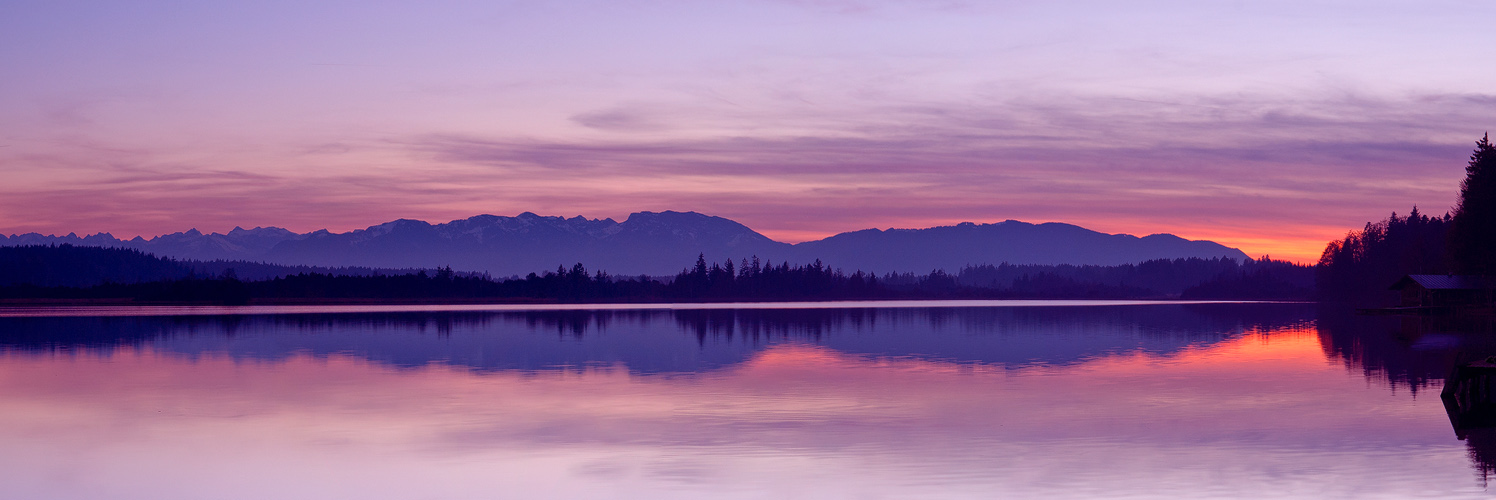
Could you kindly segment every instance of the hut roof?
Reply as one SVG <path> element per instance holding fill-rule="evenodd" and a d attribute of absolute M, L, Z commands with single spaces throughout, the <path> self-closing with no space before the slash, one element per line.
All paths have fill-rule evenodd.
<path fill-rule="evenodd" d="M 1479 290 L 1496 289 L 1496 280 L 1488 276 L 1465 275 L 1425 274 L 1407 275 L 1399 280 L 1390 287 L 1391 290 L 1400 290 L 1415 284 L 1420 287 L 1431 290 Z"/>

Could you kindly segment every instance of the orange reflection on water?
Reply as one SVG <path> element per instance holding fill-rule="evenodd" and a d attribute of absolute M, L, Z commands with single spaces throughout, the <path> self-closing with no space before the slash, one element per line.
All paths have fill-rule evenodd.
<path fill-rule="evenodd" d="M 1183 497 L 1204 492 L 1347 495 L 1359 491 L 1408 492 L 1470 484 L 1461 444 L 1452 440 L 1437 402 L 1397 396 L 1326 360 L 1313 329 L 1262 331 L 1168 355 L 1133 353 L 1098 357 L 1076 365 L 1012 368 L 901 357 L 854 356 L 805 342 L 774 345 L 727 369 L 705 373 L 637 375 L 619 367 L 482 373 L 439 365 L 399 370 L 351 356 L 296 356 L 274 363 L 124 349 L 107 356 L 6 354 L 0 359 L 0 441 L 0 480 L 23 498 L 310 498 L 679 497 L 880 497 L 1105 496 L 1131 491 Z M 1440 465 L 1433 469 L 1406 470 L 1409 462 Z"/>

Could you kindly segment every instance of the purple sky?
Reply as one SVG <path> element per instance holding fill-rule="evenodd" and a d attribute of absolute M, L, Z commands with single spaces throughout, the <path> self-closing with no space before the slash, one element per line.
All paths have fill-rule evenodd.
<path fill-rule="evenodd" d="M 799 241 L 867 227 L 918 227 L 967 221 L 1065 221 L 1108 232 L 1166 232 L 1238 246 L 1249 253 L 1312 261 L 1328 239 L 1412 205 L 1440 214 L 1452 205 L 1472 143 L 1496 121 L 1496 64 L 1487 62 L 1496 5 L 1461 2 L 1182 1 L 1178 2 L 745 1 L 473 2 L 84 2 L 9 0 L 0 11 L 0 232 L 112 232 L 119 237 L 261 225 L 342 231 L 406 217 L 438 222 L 483 213 L 615 217 L 642 210 L 693 210 L 738 220 L 778 240 Z"/>

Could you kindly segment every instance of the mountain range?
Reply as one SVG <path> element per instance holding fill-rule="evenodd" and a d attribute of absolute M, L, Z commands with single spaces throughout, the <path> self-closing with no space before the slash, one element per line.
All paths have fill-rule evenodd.
<path fill-rule="evenodd" d="M 1008 263 L 1027 264 L 1121 265 L 1149 260 L 1199 257 L 1247 260 L 1244 252 L 1210 241 L 1189 240 L 1165 233 L 1140 237 L 1124 234 L 1107 234 L 1064 223 L 1035 224 L 1011 220 L 987 224 L 966 223 L 921 229 L 868 229 L 795 244 L 774 241 L 733 220 L 691 212 L 636 212 L 623 221 L 545 216 L 527 212 L 515 217 L 483 215 L 436 224 L 406 218 L 340 234 L 322 230 L 302 234 L 278 227 L 235 228 L 227 233 L 202 233 L 196 229 L 149 238 L 118 239 L 107 233 L 57 236 L 32 233 L 0 237 L 0 246 L 65 244 L 135 249 L 165 257 L 195 260 L 243 260 L 288 265 L 383 268 L 429 268 L 448 265 L 459 271 L 487 272 L 495 276 L 523 275 L 578 263 L 617 275 L 664 275 L 676 273 L 703 254 L 712 262 L 758 257 L 764 261 L 806 263 L 818 259 L 835 268 L 873 272 L 929 272 L 938 268 L 953 273 L 968 265 Z"/>

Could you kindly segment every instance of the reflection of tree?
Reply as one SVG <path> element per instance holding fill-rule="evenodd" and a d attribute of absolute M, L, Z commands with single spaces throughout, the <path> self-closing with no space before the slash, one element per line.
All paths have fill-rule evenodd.
<path fill-rule="evenodd" d="M 1082 307 L 908 308 L 688 310 L 674 312 L 672 316 L 682 329 L 701 338 L 785 339 L 794 338 L 815 341 L 834 331 L 859 331 L 874 325 L 907 324 L 976 332 L 1006 332 L 1078 328 L 1136 330 L 1147 336 L 1167 337 L 1205 333 L 1237 332 L 1253 329 L 1272 330 L 1304 324 L 1313 311 L 1311 306 L 1284 304 L 1194 304 L 1190 305 L 1156 305 L 1129 307 L 1104 306 Z"/>
<path fill-rule="evenodd" d="M 1368 379 L 1382 381 L 1393 387 L 1406 387 L 1415 393 L 1446 378 L 1455 365 L 1496 354 L 1496 336 L 1489 334 L 1495 330 L 1490 319 L 1458 316 L 1376 316 L 1358 315 L 1342 308 L 1324 307 L 1318 315 L 1318 331 L 1322 347 L 1329 358 L 1338 359 L 1349 369 L 1360 369 Z"/>
<path fill-rule="evenodd" d="M 1441 398 L 1457 437 L 1466 441 L 1473 467 L 1479 471 L 1483 485 L 1496 470 L 1496 398 L 1492 398 L 1496 382 L 1496 355 L 1456 367 L 1447 380 Z"/>
<path fill-rule="evenodd" d="M 1496 365 L 1485 361 L 1496 354 L 1496 325 L 1490 317 L 1451 316 L 1372 316 L 1354 315 L 1348 311 L 1326 308 L 1319 315 L 1319 336 L 1328 357 L 1341 359 L 1348 369 L 1360 368 L 1368 379 L 1383 381 L 1393 387 L 1404 386 L 1414 393 L 1433 384 L 1444 385 L 1441 397 L 1457 438 L 1466 442 L 1471 463 L 1480 475 L 1483 485 L 1496 471 L 1496 400 L 1493 396 L 1493 386 L 1496 382 Z"/>
<path fill-rule="evenodd" d="M 1479 474 L 1482 487 L 1488 486 L 1490 478 L 1496 474 L 1496 429 L 1490 428 L 1480 428 L 1478 429 L 1470 429 L 1458 435 L 1459 439 L 1465 440 L 1467 445 L 1469 458 L 1472 466 Z"/>
<path fill-rule="evenodd" d="M 753 345 L 789 339 L 816 342 L 833 333 L 853 334 L 881 326 L 898 330 L 906 326 L 916 330 L 942 329 L 985 334 L 1021 334 L 1052 331 L 1135 332 L 1144 337 L 1187 340 L 1204 335 L 1213 337 L 1253 329 L 1271 329 L 1304 323 L 1309 313 L 1305 306 L 1277 304 L 1202 304 L 1120 307 L 873 308 L 811 309 L 737 309 L 600 311 L 428 312 L 230 316 L 17 318 L 0 318 L 0 348 L 25 351 L 50 351 L 89 348 L 106 350 L 183 336 L 220 335 L 230 338 L 243 329 L 270 330 L 283 329 L 305 334 L 324 332 L 388 330 L 447 336 L 456 328 L 533 332 L 552 331 L 560 338 L 582 339 L 619 322 L 649 329 L 657 320 L 695 338 L 699 342 L 743 342 Z"/>

